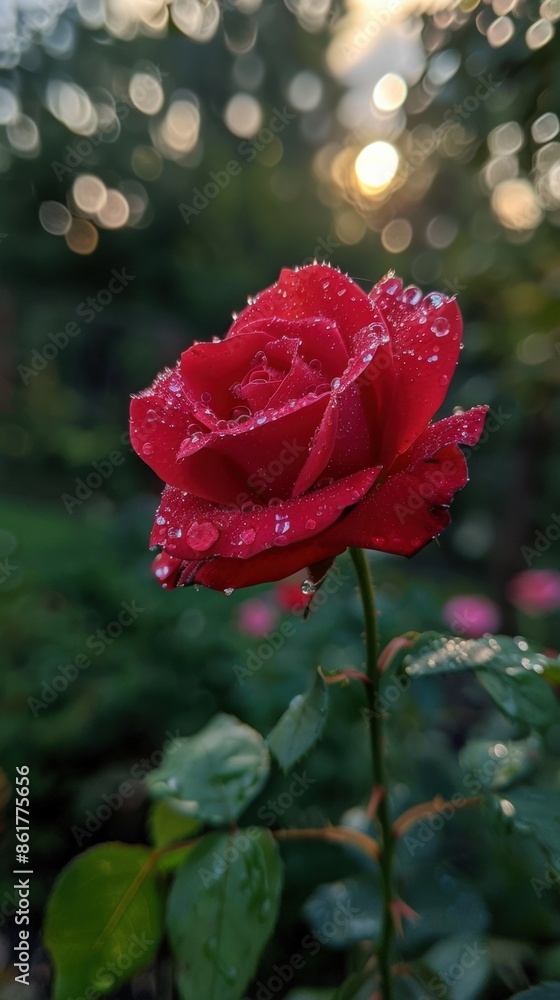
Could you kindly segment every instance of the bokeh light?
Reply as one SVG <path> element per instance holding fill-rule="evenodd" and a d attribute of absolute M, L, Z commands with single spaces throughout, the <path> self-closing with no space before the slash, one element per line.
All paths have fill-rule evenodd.
<path fill-rule="evenodd" d="M 228 129 L 235 135 L 241 138 L 249 138 L 257 133 L 262 124 L 263 116 L 261 104 L 252 95 L 245 93 L 238 93 L 231 98 L 224 111 L 224 121 Z"/>
<path fill-rule="evenodd" d="M 395 177 L 399 163 L 399 156 L 397 150 L 389 143 L 382 141 L 376 141 L 365 147 L 359 154 L 356 160 L 355 167 L 356 175 L 361 188 L 364 193 L 377 192 L 387 187 Z"/>

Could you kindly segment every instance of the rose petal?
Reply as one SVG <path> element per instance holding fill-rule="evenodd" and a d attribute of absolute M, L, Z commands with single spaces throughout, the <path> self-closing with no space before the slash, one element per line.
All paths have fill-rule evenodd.
<path fill-rule="evenodd" d="M 284 579 L 297 571 L 318 564 L 324 565 L 323 560 L 337 556 L 345 549 L 345 544 L 325 549 L 319 537 L 311 541 L 281 549 L 269 549 L 250 559 L 232 559 L 220 558 L 182 563 L 183 568 L 176 585 L 180 586 L 198 584 L 217 590 L 226 591 Z"/>
<path fill-rule="evenodd" d="M 247 333 L 258 330 L 268 334 L 274 339 L 267 347 L 267 354 L 273 350 L 273 342 L 277 342 L 279 338 L 297 338 L 299 356 L 309 363 L 315 360 L 321 361 L 323 380 L 329 382 L 335 377 L 340 375 L 348 362 L 348 353 L 347 348 L 334 322 L 330 319 L 320 316 L 316 316 L 303 320 L 289 320 L 272 317 L 252 321 L 243 324 L 239 332 Z M 230 329 L 228 338 L 233 335 Z"/>
<path fill-rule="evenodd" d="M 234 385 L 240 383 L 250 368 L 252 359 L 265 348 L 270 338 L 267 334 L 255 331 L 244 336 L 229 340 L 195 344 L 182 354 L 180 364 L 184 383 L 192 399 L 204 402 L 204 397 L 207 393 L 210 398 L 204 409 L 208 410 L 208 427 L 213 428 L 218 419 L 230 419 L 231 411 L 239 402 L 231 390 Z"/>
<path fill-rule="evenodd" d="M 282 548 L 299 543 L 319 534 L 335 522 L 346 508 L 355 504 L 368 492 L 379 473 L 380 469 L 368 469 L 345 478 L 323 489 L 275 506 L 232 511 L 169 487 L 165 489 L 156 517 L 149 544 L 160 546 L 177 558 L 192 560 L 203 554 L 205 559 L 213 556 L 248 559 L 271 547 Z"/>
<path fill-rule="evenodd" d="M 130 436 L 132 445 L 136 452 L 156 473 L 164 481 L 179 488 L 186 488 L 187 484 L 181 466 L 176 464 L 176 456 L 186 435 L 189 427 L 195 420 L 191 399 L 186 392 L 179 366 L 171 370 L 167 369 L 160 373 L 151 386 L 132 398 L 130 410 Z"/>
<path fill-rule="evenodd" d="M 411 556 L 440 533 L 450 521 L 448 507 L 455 493 L 466 484 L 468 477 L 465 459 L 455 442 L 472 446 L 477 442 L 482 432 L 487 407 L 478 407 L 470 411 L 450 417 L 428 428 L 401 463 L 402 467 L 375 486 L 353 511 L 343 518 L 327 532 L 324 544 L 341 544 L 344 539 L 347 545 L 366 548 Z"/>
<path fill-rule="evenodd" d="M 333 459 L 333 467 L 350 471 L 353 467 L 349 458 L 349 438 L 353 439 L 350 447 L 358 466 L 371 464 L 372 450 L 375 428 L 365 412 L 353 386 L 362 377 L 378 354 L 390 351 L 386 327 L 382 322 L 377 321 L 355 334 L 354 347 L 357 351 L 356 355 L 351 357 L 346 368 L 340 377 L 334 380 L 331 385 L 332 391 L 324 416 L 314 438 L 309 456 L 299 475 L 294 487 L 293 495 L 297 496 L 310 488 Z"/>
<path fill-rule="evenodd" d="M 287 499 L 291 496 L 294 483 L 307 456 L 312 437 L 328 403 L 328 398 L 311 396 L 298 400 L 293 407 L 287 406 L 269 414 L 255 415 L 237 426 L 222 432 L 207 435 L 202 442 L 198 441 L 196 453 L 188 453 L 182 445 L 182 490 L 223 505 L 240 506 L 245 500 L 252 499 L 256 501 L 273 497 Z"/>
<path fill-rule="evenodd" d="M 385 279 L 373 288 L 370 295 L 382 314 L 390 331 L 395 381 L 391 394 L 390 409 L 387 409 L 388 399 L 384 400 L 383 438 L 382 449 L 376 458 L 387 465 L 399 454 L 403 453 L 421 433 L 443 402 L 459 357 L 462 329 L 462 320 L 456 301 L 438 293 L 431 293 L 422 299 L 419 290 L 414 293 L 409 289 L 402 292 L 400 281 L 395 278 Z"/>
<path fill-rule="evenodd" d="M 328 264 L 313 264 L 297 270 L 283 269 L 277 282 L 256 296 L 252 301 L 239 315 L 228 332 L 228 339 L 243 333 L 247 325 L 257 320 L 274 319 L 300 320 L 312 317 L 323 317 L 335 324 L 347 348 L 351 348 L 354 336 L 359 330 L 375 321 L 376 315 L 372 301 L 355 282 Z"/>

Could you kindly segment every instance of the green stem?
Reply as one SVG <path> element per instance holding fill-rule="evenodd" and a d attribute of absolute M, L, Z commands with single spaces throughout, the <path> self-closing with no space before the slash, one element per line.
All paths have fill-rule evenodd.
<path fill-rule="evenodd" d="M 381 835 L 381 848 L 380 865 L 382 888 L 382 923 L 378 949 L 378 960 L 383 1000 L 393 1000 L 393 987 L 391 975 L 391 962 L 394 940 L 394 925 L 391 907 L 394 897 L 393 861 L 395 844 L 389 810 L 383 748 L 382 714 L 379 709 L 380 675 L 377 664 L 378 650 L 376 613 L 374 587 L 367 559 L 363 550 L 359 548 L 349 548 L 355 570 L 364 611 L 365 625 L 367 675 L 371 683 L 364 685 L 369 708 L 369 728 L 371 745 L 374 789 L 379 789 L 380 797 L 376 815 Z"/>

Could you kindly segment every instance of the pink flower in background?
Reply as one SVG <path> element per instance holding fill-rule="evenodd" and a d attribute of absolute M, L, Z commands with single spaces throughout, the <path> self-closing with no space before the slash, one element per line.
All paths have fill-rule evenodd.
<path fill-rule="evenodd" d="M 260 638 L 268 633 L 275 628 L 278 620 L 278 614 L 269 604 L 259 598 L 255 598 L 244 601 L 239 607 L 238 612 L 238 624 L 240 631 L 252 637 Z"/>
<path fill-rule="evenodd" d="M 455 633 L 470 638 L 478 638 L 489 632 L 494 632 L 499 628 L 500 620 L 500 613 L 496 604 L 487 597 L 471 594 L 473 595 L 459 595 L 448 600 L 442 610 L 442 617 L 445 622 Z"/>
<path fill-rule="evenodd" d="M 508 598 L 517 609 L 531 616 L 536 616 L 554 611 L 560 608 L 560 571 L 546 570 L 526 570 L 515 575 L 510 581 L 508 587 Z"/>

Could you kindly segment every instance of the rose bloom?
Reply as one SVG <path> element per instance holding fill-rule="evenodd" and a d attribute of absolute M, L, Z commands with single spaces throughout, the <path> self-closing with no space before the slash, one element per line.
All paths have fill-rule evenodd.
<path fill-rule="evenodd" d="M 149 544 L 162 550 L 154 561 L 154 573 L 164 587 L 199 584 L 222 591 L 282 579 L 305 567 L 311 584 L 322 579 L 336 556 L 352 545 L 411 557 L 449 524 L 449 503 L 468 480 L 466 464 L 458 444 L 473 446 L 481 436 L 486 410 L 483 406 L 430 423 L 444 399 L 459 356 L 462 322 L 456 301 L 434 292 L 426 295 L 389 274 L 368 293 L 337 270 L 321 263 L 295 270 L 283 269 L 278 282 L 255 297 L 233 322 L 225 338 L 191 345 L 174 368 L 165 370 L 131 402 L 131 441 L 136 451 L 166 484 Z"/>
<path fill-rule="evenodd" d="M 549 613 L 560 608 L 560 573 L 555 570 L 526 570 L 515 575 L 510 581 L 508 587 L 508 597 L 512 604 L 519 610 L 531 616 L 536 616 Z"/>
<path fill-rule="evenodd" d="M 478 638 L 487 633 L 495 632 L 499 628 L 500 620 L 500 614 L 498 606 L 490 599 L 481 595 L 471 594 L 473 595 L 459 595 L 448 600 L 442 609 L 442 619 L 457 634 L 470 638 Z"/>

